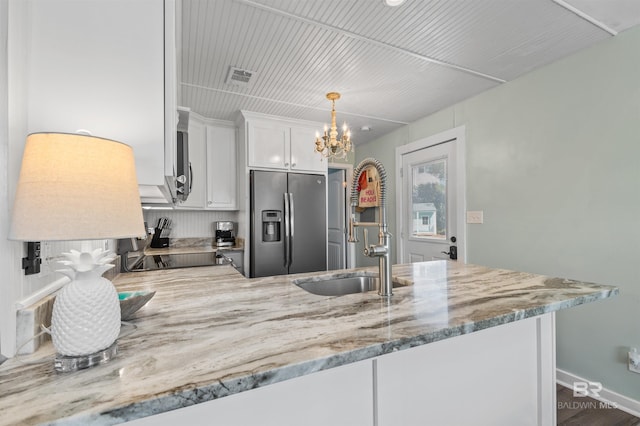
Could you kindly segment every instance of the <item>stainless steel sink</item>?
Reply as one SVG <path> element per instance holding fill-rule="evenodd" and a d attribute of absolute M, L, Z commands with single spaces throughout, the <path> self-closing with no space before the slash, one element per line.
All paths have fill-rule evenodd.
<path fill-rule="evenodd" d="M 379 282 L 378 277 L 366 276 L 352 276 L 350 277 L 334 278 L 320 279 L 316 278 L 306 279 L 298 279 L 293 281 L 294 284 L 312 294 L 327 296 L 338 296 L 342 295 L 367 292 L 376 290 Z M 394 287 L 397 285 L 393 283 Z"/>

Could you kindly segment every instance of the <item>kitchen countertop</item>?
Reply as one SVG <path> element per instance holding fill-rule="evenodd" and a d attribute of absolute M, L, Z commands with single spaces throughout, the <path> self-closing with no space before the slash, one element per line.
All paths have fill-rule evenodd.
<path fill-rule="evenodd" d="M 24 360 L 10 359 L 0 366 L 0 424 L 113 424 L 186 406 L 345 364 L 558 310 L 610 297 L 618 293 L 618 288 L 446 261 L 393 266 L 394 281 L 405 285 L 394 289 L 393 299 L 388 303 L 374 292 L 332 297 L 311 295 L 291 283 L 294 278 L 322 276 L 347 276 L 359 272 L 376 275 L 377 267 L 253 279 L 245 278 L 230 266 L 205 267 L 120 274 L 114 281 L 119 291 L 150 289 L 158 293 L 131 321 L 138 327 L 133 333 L 119 339 L 119 355 L 113 362 L 76 373 L 56 374 L 52 364 L 53 348 L 50 342 Z M 47 359 L 46 364 L 28 365 L 23 362 Z"/>

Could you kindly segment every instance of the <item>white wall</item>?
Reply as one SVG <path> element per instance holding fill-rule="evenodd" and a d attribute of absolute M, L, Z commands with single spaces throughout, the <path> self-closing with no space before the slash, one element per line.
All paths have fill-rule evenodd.
<path fill-rule="evenodd" d="M 0 29 L 1 55 L 0 90 L 7 95 L 2 97 L 3 103 L 0 109 L 0 168 L 2 175 L 0 189 L 0 264 L 4 276 L 0 280 L 0 349 L 3 355 L 12 356 L 15 350 L 15 317 L 14 302 L 22 296 L 23 280 L 20 267 L 20 260 L 22 256 L 22 243 L 7 241 L 9 222 L 26 131 L 26 82 L 24 78 L 26 66 L 27 26 L 27 3 L 19 0 L 2 0 L 0 4 Z"/>
<path fill-rule="evenodd" d="M 10 265 L 9 258 L 9 244 L 6 240 L 8 216 L 8 187 L 7 183 L 8 143 L 8 103 L 7 99 L 8 85 L 8 54 L 7 50 L 8 44 L 8 3 L 5 1 L 0 1 L 0 174 L 0 205 L 5 207 L 0 209 L 0 223 L 3 224 L 2 229 L 3 237 L 0 243 L 0 270 L 8 270 Z M 6 333 L 0 327 L 0 354 L 2 354 L 2 335 Z M 5 302 L 0 305 L 0 311 L 9 310 Z M 1 285 L 0 290 L 5 295 L 5 285 Z M 2 356 L 0 356 L 0 363 L 2 360 Z"/>
<path fill-rule="evenodd" d="M 395 147 L 462 125 L 466 125 L 467 209 L 484 211 L 484 225 L 467 225 L 468 262 L 620 286 L 621 295 L 616 298 L 560 312 L 557 323 L 558 367 L 582 377 L 601 382 L 605 387 L 640 401 L 640 376 L 626 369 L 626 352 L 630 346 L 640 347 L 640 270 L 637 265 L 640 251 L 640 68 L 640 28 L 634 28 L 588 49 L 413 123 L 368 144 L 358 147 L 356 162 L 368 156 L 376 157 L 384 163 L 391 181 L 388 186 L 395 189 Z M 395 229 L 395 213 L 392 209 L 389 216 L 391 229 Z"/>

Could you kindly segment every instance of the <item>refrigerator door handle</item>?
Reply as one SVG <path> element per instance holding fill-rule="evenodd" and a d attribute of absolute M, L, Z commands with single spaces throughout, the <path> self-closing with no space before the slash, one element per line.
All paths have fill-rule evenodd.
<path fill-rule="evenodd" d="M 293 247 L 294 235 L 295 225 L 294 223 L 295 217 L 294 200 L 293 193 L 289 193 L 290 213 L 290 225 L 289 258 L 289 266 L 291 266 L 293 262 Z"/>
<path fill-rule="evenodd" d="M 284 266 L 287 267 L 289 266 L 289 255 L 290 233 L 290 212 L 289 193 L 284 193 L 284 208 L 285 212 L 284 217 L 284 235 L 285 233 L 284 242 Z"/>

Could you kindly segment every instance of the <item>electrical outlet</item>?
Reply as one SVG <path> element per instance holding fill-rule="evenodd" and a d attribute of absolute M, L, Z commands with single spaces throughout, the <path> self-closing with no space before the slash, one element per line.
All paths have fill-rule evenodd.
<path fill-rule="evenodd" d="M 637 352 L 636 348 L 631 348 L 631 349 L 628 353 L 628 369 L 633 372 L 640 373 L 640 353 Z"/>
<path fill-rule="evenodd" d="M 483 222 L 483 211 L 467 211 L 467 223 L 470 224 L 482 224 Z"/>

